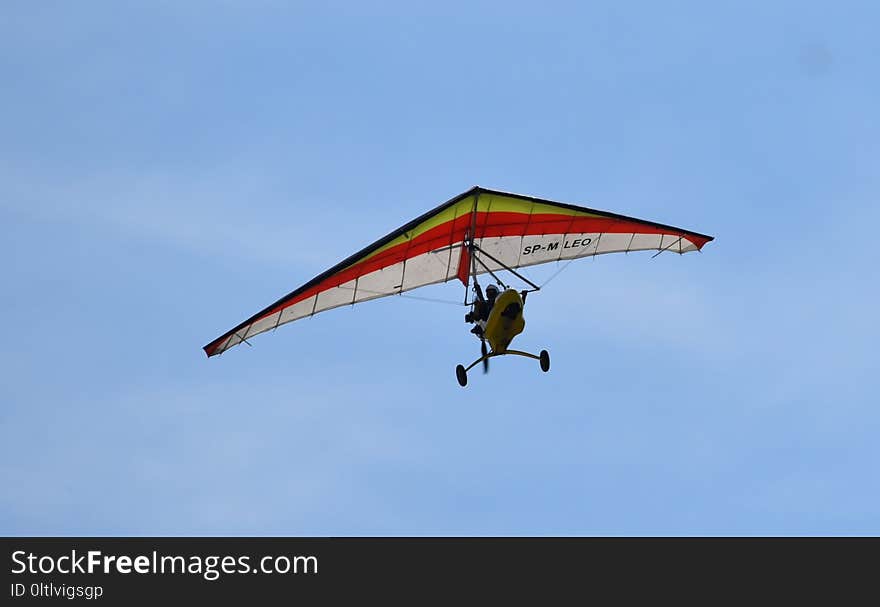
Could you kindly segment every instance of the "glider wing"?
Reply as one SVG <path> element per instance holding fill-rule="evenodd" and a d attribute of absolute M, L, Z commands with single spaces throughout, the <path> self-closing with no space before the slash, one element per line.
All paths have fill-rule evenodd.
<path fill-rule="evenodd" d="M 478 274 L 505 267 L 516 268 L 607 253 L 646 250 L 669 251 L 681 254 L 701 249 L 712 237 L 665 225 L 547 200 L 474 187 L 410 222 L 336 265 L 203 347 L 208 356 L 219 354 L 249 338 L 292 321 L 337 307 L 402 293 L 422 286 L 458 279 L 467 284 L 472 265 Z M 474 255 L 480 263 L 471 262 L 468 244 L 472 241 L 476 246 Z"/>

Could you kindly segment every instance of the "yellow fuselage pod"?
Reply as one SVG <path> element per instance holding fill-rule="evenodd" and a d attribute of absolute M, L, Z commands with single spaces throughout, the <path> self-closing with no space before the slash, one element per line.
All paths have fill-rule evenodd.
<path fill-rule="evenodd" d="M 523 301 L 520 293 L 513 289 L 508 289 L 497 296 L 486 323 L 484 334 L 490 345 L 492 352 L 499 353 L 505 352 L 513 338 L 524 330 L 525 323 L 523 315 Z"/>

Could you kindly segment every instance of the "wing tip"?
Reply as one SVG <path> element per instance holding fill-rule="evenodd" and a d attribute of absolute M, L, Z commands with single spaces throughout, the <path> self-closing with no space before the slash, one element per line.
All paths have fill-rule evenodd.
<path fill-rule="evenodd" d="M 703 240 L 703 242 L 696 248 L 701 251 L 704 246 L 709 243 L 715 240 L 715 237 L 713 236 L 699 234 L 699 235 Z"/>

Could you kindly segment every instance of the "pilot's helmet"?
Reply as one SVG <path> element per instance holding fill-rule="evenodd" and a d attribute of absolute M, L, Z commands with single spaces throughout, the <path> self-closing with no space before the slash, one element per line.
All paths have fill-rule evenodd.
<path fill-rule="evenodd" d="M 493 299 L 498 296 L 499 291 L 498 287 L 493 284 L 489 284 L 486 289 L 486 294 L 489 298 Z"/>

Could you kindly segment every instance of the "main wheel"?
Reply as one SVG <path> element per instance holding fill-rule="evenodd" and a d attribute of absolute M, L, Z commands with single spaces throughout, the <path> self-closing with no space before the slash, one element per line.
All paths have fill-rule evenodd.
<path fill-rule="evenodd" d="M 550 359 L 549 354 L 545 349 L 540 352 L 539 358 L 541 370 L 544 372 L 548 372 L 550 368 Z"/>
<path fill-rule="evenodd" d="M 467 384 L 467 374 L 465 369 L 463 365 L 460 364 L 456 366 L 456 376 L 459 384 L 464 388 Z"/>

